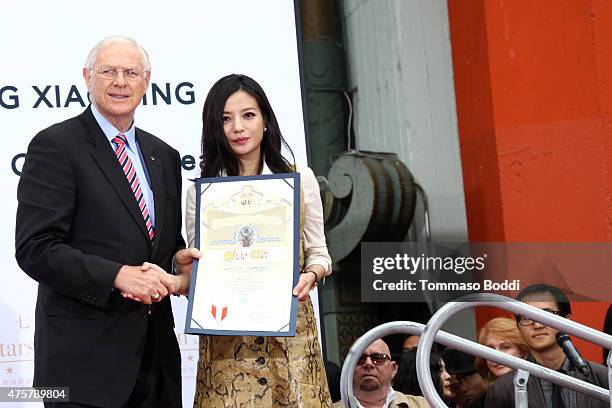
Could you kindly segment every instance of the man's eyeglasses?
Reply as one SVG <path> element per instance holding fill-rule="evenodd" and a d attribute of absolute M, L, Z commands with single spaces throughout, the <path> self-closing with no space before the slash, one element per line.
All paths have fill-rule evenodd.
<path fill-rule="evenodd" d="M 363 365 L 366 361 L 368 357 L 369 357 L 374 365 L 377 366 L 384 364 L 387 361 L 391 360 L 390 356 L 385 354 L 379 353 L 373 353 L 371 354 L 362 354 L 360 358 L 357 361 L 357 365 Z"/>
<path fill-rule="evenodd" d="M 516 321 L 522 326 L 528 326 L 533 324 L 534 320 L 531 319 L 526 317 L 519 314 L 518 313 L 515 317 Z M 560 311 L 549 309 L 551 308 L 544 308 L 540 310 L 542 310 L 546 311 L 555 315 L 565 317 Z"/>
<path fill-rule="evenodd" d="M 90 68 L 95 71 L 102 78 L 106 79 L 111 80 L 116 78 L 118 73 L 121 72 L 123 76 L 126 80 L 135 80 L 141 78 L 146 71 L 133 68 L 124 68 L 122 69 L 114 67 L 104 66 L 96 69 Z"/>

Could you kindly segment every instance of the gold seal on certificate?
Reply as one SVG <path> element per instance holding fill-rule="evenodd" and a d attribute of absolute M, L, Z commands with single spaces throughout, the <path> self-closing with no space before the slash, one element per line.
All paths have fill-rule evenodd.
<path fill-rule="evenodd" d="M 299 173 L 289 173 L 258 176 L 213 178 L 196 180 L 196 221 L 195 244 L 204 255 L 193 267 L 185 332 L 191 334 L 294 336 L 297 299 L 291 294 L 299 275 L 299 258 L 300 188 Z"/>

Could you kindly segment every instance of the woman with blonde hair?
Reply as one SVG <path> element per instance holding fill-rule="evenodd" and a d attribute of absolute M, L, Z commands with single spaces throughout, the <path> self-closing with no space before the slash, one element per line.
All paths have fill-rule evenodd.
<path fill-rule="evenodd" d="M 517 357 L 524 358 L 528 355 L 529 351 L 528 347 L 517 328 L 515 320 L 505 317 L 499 317 L 489 320 L 481 329 L 478 338 L 478 342 L 483 345 L 490 347 L 498 351 Z M 495 362 L 482 359 L 477 357 L 475 361 L 476 366 L 483 377 L 488 379 L 493 380 L 512 371 L 512 368 L 507 367 Z"/>

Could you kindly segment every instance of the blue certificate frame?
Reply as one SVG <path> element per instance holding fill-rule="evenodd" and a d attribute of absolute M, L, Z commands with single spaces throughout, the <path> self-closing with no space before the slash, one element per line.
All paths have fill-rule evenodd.
<path fill-rule="evenodd" d="M 203 259 L 194 261 L 192 271 L 185 329 L 186 334 L 215 335 L 275 336 L 283 337 L 295 336 L 297 298 L 291 292 L 299 280 L 300 234 L 300 173 L 283 173 L 269 175 L 204 178 L 196 179 L 195 234 L 195 246 L 203 252 Z"/>

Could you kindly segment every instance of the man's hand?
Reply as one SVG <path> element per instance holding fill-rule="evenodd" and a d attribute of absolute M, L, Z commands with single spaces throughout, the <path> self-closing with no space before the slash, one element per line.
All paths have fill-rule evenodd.
<path fill-rule="evenodd" d="M 119 284 L 124 284 L 123 288 L 118 286 L 117 277 L 115 281 L 115 287 L 121 290 L 123 297 L 148 304 L 162 300 L 168 293 L 177 294 L 188 295 L 193 259 L 202 259 L 202 254 L 197 248 L 187 248 L 179 251 L 175 254 L 174 261 L 174 265 L 177 275 L 168 274 L 164 269 L 153 263 L 145 262 L 141 267 L 129 267 L 139 271 L 143 276 L 140 280 L 154 280 L 166 290 L 153 290 L 146 294 L 142 291 L 137 293 L 129 288 L 132 287 L 137 288 L 137 285 L 130 286 L 128 281 L 124 281 L 123 276 Z M 127 266 L 125 266 L 119 271 L 121 272 Z"/>
<path fill-rule="evenodd" d="M 143 269 L 144 265 L 139 267 L 124 265 L 119 271 L 115 279 L 114 285 L 125 297 L 148 304 L 159 301 L 168 295 L 168 290 L 163 280 L 165 277 L 157 271 L 151 272 L 147 272 L 149 268 Z"/>

